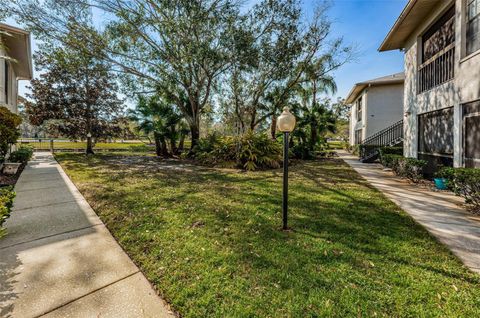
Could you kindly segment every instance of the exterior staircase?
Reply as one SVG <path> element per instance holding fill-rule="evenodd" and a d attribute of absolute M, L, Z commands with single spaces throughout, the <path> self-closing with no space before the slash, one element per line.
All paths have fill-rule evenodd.
<path fill-rule="evenodd" d="M 379 156 L 381 147 L 391 147 L 396 146 L 402 143 L 404 138 L 403 131 L 403 120 L 402 120 L 384 129 L 365 139 L 360 145 L 360 161 L 364 163 L 370 163 L 375 161 Z"/>

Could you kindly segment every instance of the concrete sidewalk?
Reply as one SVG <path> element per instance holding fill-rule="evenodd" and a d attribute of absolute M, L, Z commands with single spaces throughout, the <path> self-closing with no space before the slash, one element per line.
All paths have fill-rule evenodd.
<path fill-rule="evenodd" d="M 463 199 L 448 192 L 435 192 L 412 184 L 395 176 L 390 172 L 383 171 L 383 167 L 379 164 L 366 164 L 359 162 L 358 157 L 353 156 L 345 151 L 339 151 L 338 155 L 361 175 L 371 184 L 382 192 L 423 226 L 440 241 L 449 247 L 451 251 L 461 259 L 463 263 L 473 271 L 480 273 L 480 217 L 476 217 L 462 208 Z"/>
<path fill-rule="evenodd" d="M 24 170 L 15 188 L 17 193 L 11 218 L 6 222 L 7 236 L 0 240 L 0 317 L 173 317 L 164 303 L 157 295 L 143 275 L 124 252 L 52 156 L 48 153 L 36 153 L 34 158 Z"/>

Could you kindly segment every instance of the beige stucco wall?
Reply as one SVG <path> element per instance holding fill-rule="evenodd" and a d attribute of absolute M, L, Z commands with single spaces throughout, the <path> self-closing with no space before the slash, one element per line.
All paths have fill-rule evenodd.
<path fill-rule="evenodd" d="M 390 85 L 374 86 L 367 89 L 368 101 L 366 105 L 366 138 L 367 138 L 401 120 L 403 116 L 403 112 L 404 84 L 397 84 L 395 85 Z"/>
<path fill-rule="evenodd" d="M 350 121 L 350 145 L 354 144 L 355 131 L 362 127 L 362 140 L 363 140 L 401 120 L 403 115 L 403 99 L 404 95 L 403 88 L 403 84 L 396 84 L 392 85 L 371 86 L 363 90 L 351 106 Z M 363 100 L 362 119 L 360 123 L 356 117 L 356 102 L 361 96 Z"/>
<path fill-rule="evenodd" d="M 404 155 L 410 157 L 417 157 L 418 153 L 417 145 L 418 143 L 417 116 L 423 113 L 454 106 L 454 166 L 462 166 L 463 151 L 462 146 L 462 124 L 461 105 L 473 101 L 480 99 L 480 51 L 465 57 L 465 0 L 443 1 L 437 8 L 411 36 L 407 42 L 405 53 L 405 95 L 404 100 L 405 122 L 404 126 L 405 140 Z M 421 35 L 455 2 L 456 16 L 455 73 L 454 80 L 423 93 L 417 95 L 417 70 L 420 58 Z"/>

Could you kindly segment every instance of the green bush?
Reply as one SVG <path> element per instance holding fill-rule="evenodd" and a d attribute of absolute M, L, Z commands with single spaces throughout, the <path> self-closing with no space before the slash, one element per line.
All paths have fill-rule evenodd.
<path fill-rule="evenodd" d="M 9 149 L 9 144 L 15 144 L 19 136 L 19 131 L 17 127 L 21 124 L 21 117 L 9 111 L 6 107 L 0 106 L 0 157 L 5 157 Z"/>
<path fill-rule="evenodd" d="M 11 210 L 13 206 L 13 201 L 15 197 L 15 192 L 13 191 L 13 187 L 9 186 L 9 187 L 0 188 L 0 236 L 1 238 L 4 234 L 4 229 L 1 229 L 3 223 L 7 220 L 10 215 Z"/>
<path fill-rule="evenodd" d="M 403 156 L 394 154 L 385 154 L 381 156 L 381 163 L 384 167 L 393 169 L 397 164 L 399 159 L 403 158 Z"/>
<path fill-rule="evenodd" d="M 271 168 L 278 168 L 281 164 L 281 145 L 277 142 L 270 139 L 265 135 L 261 134 L 256 134 L 252 132 L 248 132 L 242 136 L 220 136 L 217 134 L 213 134 L 201 139 L 194 150 L 194 158 L 199 161 L 207 165 L 227 167 L 236 167 L 248 170 L 253 170 Z"/>
<path fill-rule="evenodd" d="M 8 161 L 16 163 L 22 163 L 26 162 L 32 158 L 33 154 L 33 148 L 30 146 L 22 146 L 17 150 L 12 152 L 9 157 Z"/>
<path fill-rule="evenodd" d="M 440 170 L 437 174 L 438 177 L 445 178 L 447 181 L 447 186 L 456 194 L 462 196 L 467 204 L 471 204 L 476 212 L 480 212 L 480 170 L 471 168 L 451 168 L 445 167 Z"/>
<path fill-rule="evenodd" d="M 403 147 L 381 147 L 380 149 L 379 147 L 380 156 L 385 155 L 392 154 L 396 155 L 400 155 L 403 156 Z"/>
<path fill-rule="evenodd" d="M 391 168 L 395 174 L 402 177 L 407 178 L 414 182 L 420 181 L 423 177 L 423 168 L 426 166 L 427 162 L 423 160 L 419 160 L 414 158 L 406 158 L 400 155 L 394 154 L 385 154 L 381 156 L 381 162 L 384 167 Z"/>
<path fill-rule="evenodd" d="M 416 183 L 420 181 L 423 177 L 423 169 L 427 164 L 428 163 L 424 160 L 420 160 L 415 158 L 403 158 L 401 161 L 404 167 L 403 168 L 403 176 L 407 178 Z"/>
<path fill-rule="evenodd" d="M 292 155 L 296 158 L 305 160 L 312 159 L 315 157 L 315 152 L 310 150 L 310 146 L 305 143 L 299 143 L 294 145 L 291 149 Z"/>

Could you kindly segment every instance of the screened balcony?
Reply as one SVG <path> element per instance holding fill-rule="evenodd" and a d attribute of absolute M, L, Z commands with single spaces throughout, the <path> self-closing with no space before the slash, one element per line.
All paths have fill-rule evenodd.
<path fill-rule="evenodd" d="M 455 75 L 455 9 L 453 7 L 445 13 L 431 28 L 426 31 L 422 37 L 422 46 L 421 63 L 418 68 L 418 93 L 422 93 L 447 82 L 453 79 Z"/>

